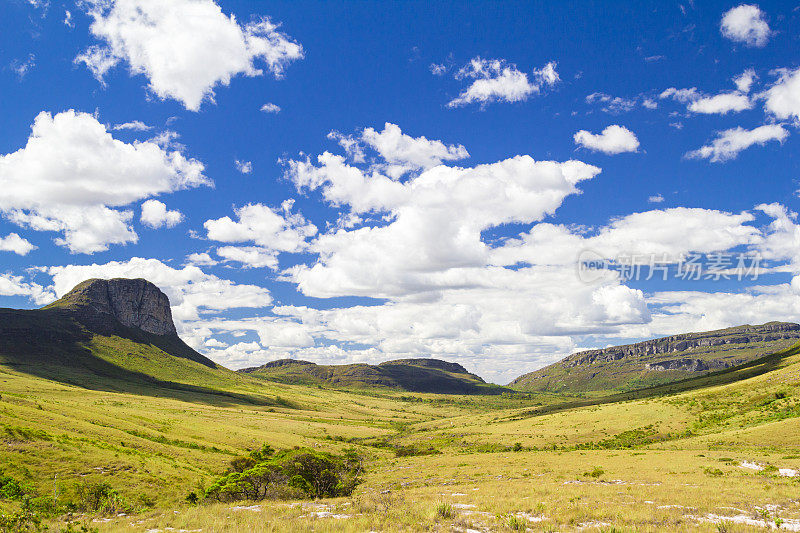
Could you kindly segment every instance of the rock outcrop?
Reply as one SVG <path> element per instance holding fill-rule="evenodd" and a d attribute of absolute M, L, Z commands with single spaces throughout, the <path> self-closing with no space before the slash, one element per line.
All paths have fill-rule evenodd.
<path fill-rule="evenodd" d="M 510 384 L 514 387 L 530 391 L 578 392 L 601 391 L 610 393 L 654 386 L 740 365 L 787 348 L 800 340 L 800 325 L 794 323 L 770 322 L 762 325 L 744 325 L 713 331 L 681 334 L 624 345 L 584 351 L 573 354 L 556 363 L 519 377 Z"/>
<path fill-rule="evenodd" d="M 173 321 L 168 297 L 154 284 L 144 279 L 115 278 L 110 280 L 100 279 L 90 279 L 79 284 L 59 300 L 46 307 L 50 309 L 67 309 L 79 320 L 95 331 L 113 331 L 118 323 L 129 328 L 137 328 L 148 333 L 161 336 L 173 336 L 178 334 Z"/>
<path fill-rule="evenodd" d="M 762 325 L 750 326 L 750 325 L 702 333 L 694 333 L 682 334 L 626 345 L 580 352 L 567 357 L 561 362 L 567 367 L 572 367 L 600 362 L 610 362 L 626 358 L 637 358 L 650 355 L 665 354 L 681 352 L 695 348 L 763 342 L 785 339 L 800 339 L 800 325 L 793 323 L 771 322 Z"/>

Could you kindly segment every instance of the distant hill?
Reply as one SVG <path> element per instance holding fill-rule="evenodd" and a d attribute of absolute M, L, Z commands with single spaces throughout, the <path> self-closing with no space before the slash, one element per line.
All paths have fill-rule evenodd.
<path fill-rule="evenodd" d="M 94 279 L 83 282 L 59 300 L 39 310 L 21 310 L 0 308 L 0 365 L 9 369 L 58 381 L 90 388 L 141 392 L 144 387 L 237 396 L 220 392 L 227 389 L 240 389 L 243 382 L 258 383 L 216 364 L 184 343 L 176 333 L 167 296 L 151 283 L 143 279 L 119 279 L 108 280 Z"/>
<path fill-rule="evenodd" d="M 687 379 L 738 366 L 786 348 L 800 341 L 800 325 L 792 323 L 771 322 L 763 325 L 746 325 L 706 332 L 681 334 L 622 346 L 579 352 L 551 365 L 516 378 L 509 386 L 519 390 L 557 392 L 614 393 L 646 388 Z"/>
<path fill-rule="evenodd" d="M 377 365 L 361 364 L 335 365 L 319 365 L 306 361 L 287 359 L 269 362 L 262 366 L 244 369 L 239 371 L 262 379 L 284 383 L 311 385 L 323 385 L 347 388 L 389 388 L 417 392 L 448 394 L 498 394 L 508 389 L 487 383 L 477 375 L 470 373 L 459 364 L 435 359 L 420 358 L 389 361 Z"/>

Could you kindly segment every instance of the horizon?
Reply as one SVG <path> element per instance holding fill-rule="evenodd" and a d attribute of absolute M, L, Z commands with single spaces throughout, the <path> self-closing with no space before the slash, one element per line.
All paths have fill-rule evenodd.
<path fill-rule="evenodd" d="M 797 130 L 800 125 L 800 10 L 779 2 L 719 2 L 599 6 L 589 1 L 570 3 L 389 4 L 180 0 L 164 4 L 13 0 L 0 7 L 5 26 L 0 53 L 3 127 L 0 139 L 0 307 L 35 308 L 53 302 L 86 278 L 141 277 L 154 283 L 169 296 L 178 333 L 188 344 L 224 367 L 239 369 L 289 357 L 324 364 L 370 363 L 423 356 L 458 363 L 489 382 L 501 384 L 578 352 L 678 334 L 774 321 L 800 323 L 800 225 L 797 221 L 800 169 Z M 193 17 L 180 16 L 192 4 Z"/>

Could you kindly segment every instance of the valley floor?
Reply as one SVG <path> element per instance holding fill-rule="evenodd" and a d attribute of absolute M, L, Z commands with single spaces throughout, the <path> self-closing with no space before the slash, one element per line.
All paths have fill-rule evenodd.
<path fill-rule="evenodd" d="M 61 503 L 79 493 L 81 484 L 106 482 L 116 491 L 118 505 L 103 512 L 73 514 L 72 521 L 100 531 L 525 531 L 729 531 L 800 530 L 800 356 L 790 351 L 768 371 L 726 384 L 715 384 L 673 395 L 542 413 L 557 397 L 443 396 L 391 392 L 369 393 L 267 383 L 244 391 L 264 401 L 248 404 L 231 397 L 183 391 L 91 389 L 59 383 L 0 368 L 0 470 L 31 485 L 42 496 Z M 231 458 L 267 443 L 277 448 L 300 446 L 335 452 L 352 447 L 365 457 L 365 479 L 351 497 L 316 501 L 282 501 L 187 504 L 186 495 L 208 485 L 224 471 Z M 0 512 L 14 513 L 19 503 L 0 499 Z M 393 446 L 431 455 L 396 456 Z M 66 527 L 63 516 L 49 523 L 52 532 Z"/>

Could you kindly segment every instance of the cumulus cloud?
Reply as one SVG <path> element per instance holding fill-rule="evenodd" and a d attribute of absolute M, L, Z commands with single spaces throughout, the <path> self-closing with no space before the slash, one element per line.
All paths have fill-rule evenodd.
<path fill-rule="evenodd" d="M 767 22 L 764 19 L 764 12 L 756 5 L 746 4 L 742 4 L 724 13 L 721 20 L 720 29 L 723 36 L 731 40 L 743 43 L 747 46 L 752 47 L 761 47 L 765 46 L 769 39 L 771 32 Z"/>
<path fill-rule="evenodd" d="M 280 106 L 277 105 L 273 103 L 265 103 L 260 109 L 262 112 L 272 114 L 276 114 L 280 112 L 281 110 Z"/>
<path fill-rule="evenodd" d="M 574 140 L 576 144 L 594 151 L 599 151 L 610 155 L 628 152 L 636 152 L 640 144 L 635 134 L 631 131 L 623 126 L 615 125 L 610 125 L 603 130 L 600 134 L 593 134 L 585 130 L 581 130 L 575 133 Z"/>
<path fill-rule="evenodd" d="M 88 0 L 82 3 L 92 18 L 91 33 L 103 44 L 93 45 L 77 57 L 75 61 L 85 64 L 101 82 L 106 73 L 123 61 L 127 63 L 132 74 L 142 74 L 148 77 L 148 89 L 159 98 L 179 100 L 188 110 L 198 111 L 203 101 L 214 101 L 214 87 L 228 85 L 233 77 L 240 75 L 252 77 L 264 75 L 261 65 L 273 75 L 280 78 L 288 62 L 304 57 L 302 47 L 278 30 L 278 26 L 268 18 L 256 18 L 244 25 L 239 24 L 233 15 L 225 15 L 213 0 Z"/>
<path fill-rule="evenodd" d="M 252 171 L 253 165 L 252 167 L 252 162 L 248 161 L 235 160 L 234 163 L 235 167 L 240 173 L 245 174 L 250 174 Z"/>
<path fill-rule="evenodd" d="M 12 233 L 4 237 L 0 237 L 0 251 L 8 251 L 16 253 L 18 255 L 24 256 L 37 247 L 27 240 L 21 237 L 16 233 Z"/>
<path fill-rule="evenodd" d="M 464 145 L 448 145 L 438 140 L 430 140 L 423 136 L 415 138 L 402 132 L 399 126 L 386 122 L 382 131 L 378 131 L 370 127 L 363 129 L 358 135 L 344 135 L 336 131 L 329 133 L 329 138 L 338 142 L 355 162 L 364 162 L 366 157 L 365 149 L 370 149 L 377 153 L 382 162 L 372 166 L 373 170 L 383 172 L 395 179 L 410 171 L 416 171 L 431 168 L 447 161 L 462 160 L 470 156 Z"/>
<path fill-rule="evenodd" d="M 701 98 L 691 102 L 688 107 L 688 110 L 696 113 L 707 114 L 725 114 L 729 112 L 738 112 L 744 110 L 751 109 L 753 104 L 747 95 L 737 92 L 729 92 Z"/>
<path fill-rule="evenodd" d="M 216 265 L 220 262 L 212 258 L 208 252 L 198 252 L 187 255 L 186 260 L 187 264 L 190 264 L 198 266 L 212 266 Z"/>
<path fill-rule="evenodd" d="M 534 69 L 531 76 L 517 69 L 516 65 L 501 59 L 484 59 L 480 57 L 475 57 L 465 66 L 460 69 L 455 75 L 456 79 L 469 79 L 474 80 L 459 96 L 449 102 L 448 107 L 458 107 L 474 103 L 484 105 L 495 102 L 517 102 L 526 100 L 532 95 L 540 93 L 544 87 L 553 85 L 560 81 L 555 62 L 550 62 L 540 69 Z"/>
<path fill-rule="evenodd" d="M 142 131 L 148 131 L 152 129 L 152 127 L 136 119 L 135 121 L 124 123 L 114 125 L 113 130 L 117 131 L 121 130 Z"/>
<path fill-rule="evenodd" d="M 120 208 L 156 195 L 211 184 L 203 174 L 204 167 L 199 161 L 187 158 L 179 151 L 167 151 L 153 142 L 124 143 L 114 138 L 94 116 L 70 110 L 53 115 L 42 111 L 36 118 L 26 145 L 15 152 L 0 156 L 0 180 L 4 185 L 0 192 L 0 212 L 12 222 L 39 231 L 55 231 L 63 234 L 54 241 L 74 253 L 92 253 L 105 250 L 112 244 L 136 242 L 137 236 L 130 224 L 134 212 Z"/>
<path fill-rule="evenodd" d="M 54 266 L 42 269 L 45 273 L 52 277 L 52 287 L 55 297 L 61 297 L 79 283 L 92 278 L 103 278 L 108 279 L 117 277 L 144 278 L 154 283 L 166 293 L 170 300 L 174 317 L 179 322 L 199 320 L 201 316 L 229 309 L 242 308 L 262 308 L 270 305 L 272 300 L 268 290 L 259 286 L 240 284 L 205 273 L 197 266 L 189 265 L 179 269 L 174 268 L 156 259 L 134 257 L 127 261 L 113 261 L 102 264 Z"/>
<path fill-rule="evenodd" d="M 574 232 L 569 227 L 543 223 L 535 225 L 530 231 L 506 242 L 492 252 L 492 264 L 508 266 L 526 263 L 532 265 L 574 265 L 582 251 L 590 251 L 598 258 L 613 260 L 619 257 L 636 258 L 643 262 L 648 262 L 654 257 L 660 261 L 673 262 L 690 253 L 708 253 L 725 250 L 743 245 L 755 245 L 762 242 L 758 229 L 748 224 L 754 220 L 754 216 L 747 212 L 735 214 L 716 210 L 681 207 L 635 213 L 619 218 L 596 230 L 592 236 Z"/>
<path fill-rule="evenodd" d="M 53 292 L 34 282 L 26 282 L 22 276 L 16 276 L 8 273 L 0 274 L 0 295 L 5 296 L 23 296 L 28 298 L 41 305 L 51 302 L 54 298 Z"/>
<path fill-rule="evenodd" d="M 666 89 L 659 95 L 659 99 L 672 99 L 687 105 L 687 110 L 694 113 L 707 114 L 726 114 L 730 112 L 738 112 L 752 108 L 754 104 L 748 94 L 755 77 L 755 72 L 750 69 L 733 79 L 737 89 L 736 91 L 726 92 L 713 95 L 705 95 L 695 87 L 680 89 L 673 87 Z"/>
<path fill-rule="evenodd" d="M 386 213 L 391 223 L 384 226 L 363 227 L 349 231 L 344 229 L 321 235 L 310 249 L 320 254 L 321 261 L 313 266 L 295 268 L 290 274 L 304 293 L 315 296 L 360 295 L 378 297 L 396 296 L 474 283 L 476 278 L 458 273 L 454 269 L 484 266 L 489 251 L 481 236 L 482 231 L 502 224 L 532 222 L 552 213 L 568 195 L 578 193 L 577 184 L 596 175 L 600 169 L 578 161 L 556 162 L 535 160 L 528 156 L 518 156 L 494 163 L 467 168 L 449 167 L 442 164 L 426 170 L 402 183 L 375 172 L 366 173 L 361 167 L 347 164 L 344 158 L 327 152 L 318 156 L 315 164 L 309 159 L 288 161 L 286 176 L 301 190 L 320 190 L 326 201 L 336 206 L 346 206 L 353 213 Z"/>
<path fill-rule="evenodd" d="M 300 252 L 306 248 L 308 239 L 317 233 L 317 228 L 298 213 L 292 213 L 293 201 L 288 199 L 277 209 L 261 204 L 251 204 L 235 209 L 236 221 L 227 216 L 217 219 L 207 220 L 204 224 L 209 240 L 230 243 L 252 243 L 256 246 L 241 247 L 229 246 L 217 248 L 216 253 L 227 260 L 240 262 L 251 267 L 261 267 L 278 268 L 277 252 Z"/>
<path fill-rule="evenodd" d="M 150 199 L 144 202 L 141 207 L 141 215 L 140 219 L 143 224 L 154 229 L 164 227 L 173 228 L 184 220 L 184 216 L 180 211 L 174 210 L 168 210 L 165 204 L 157 200 Z"/>
<path fill-rule="evenodd" d="M 663 195 L 659 193 L 660 194 L 653 195 L 648 198 L 648 202 L 653 203 L 661 203 L 665 201 L 665 199 Z"/>
<path fill-rule="evenodd" d="M 738 90 L 743 93 L 748 93 L 750 90 L 757 76 L 753 68 L 745 70 L 741 75 L 734 78 L 734 82 Z"/>
<path fill-rule="evenodd" d="M 789 136 L 789 132 L 780 124 L 768 124 L 749 130 L 739 127 L 722 131 L 709 145 L 705 145 L 698 149 L 687 153 L 685 157 L 699 159 L 708 159 L 712 162 L 724 162 L 736 158 L 740 152 L 754 145 L 763 145 L 771 141 L 777 141 L 781 143 Z"/>
<path fill-rule="evenodd" d="M 800 67 L 794 70 L 784 69 L 779 70 L 779 79 L 766 91 L 761 95 L 765 100 L 765 107 L 768 112 L 780 119 L 792 119 L 796 124 L 800 124 Z"/>

